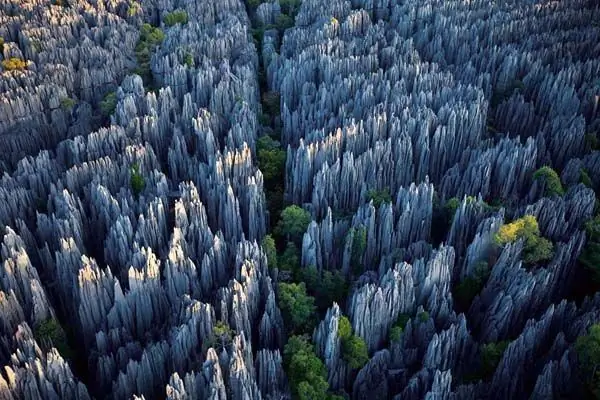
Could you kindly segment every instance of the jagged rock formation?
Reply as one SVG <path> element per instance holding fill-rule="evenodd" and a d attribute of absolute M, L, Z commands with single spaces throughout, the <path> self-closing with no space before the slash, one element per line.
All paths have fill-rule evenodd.
<path fill-rule="evenodd" d="M 289 399 L 291 395 L 282 355 L 287 332 L 277 298 L 278 276 L 271 271 L 261 241 L 269 227 L 265 181 L 257 163 L 257 138 L 281 124 L 281 141 L 285 147 L 285 201 L 303 206 L 313 217 L 302 239 L 300 268 L 316 268 L 317 273 L 338 272 L 352 285 L 347 297 L 331 305 L 311 336 L 318 356 L 325 362 L 329 386 L 354 398 L 439 399 L 542 399 L 581 396 L 575 340 L 600 319 L 600 296 L 568 302 L 580 270 L 577 260 L 588 240 L 583 225 L 594 216 L 600 179 L 599 129 L 600 33 L 593 22 L 600 20 L 600 9 L 589 0 L 491 2 L 368 0 L 303 0 L 290 30 L 275 29 L 289 5 L 275 0 L 256 5 L 238 0 L 43 1 L 0 0 L 0 223 L 3 232 L 0 247 L 0 397 L 8 399 Z M 552 260 L 532 266 L 523 264 L 523 239 L 499 247 L 493 239 L 503 223 L 528 214 L 536 217 L 542 235 L 553 242 Z M 354 332 L 366 342 L 370 360 L 354 374 L 343 360 L 338 321 L 347 314 Z M 510 341 L 492 374 L 472 383 L 468 377 L 481 366 L 484 343 Z M 280 94 L 280 115 L 272 115 L 273 127 L 261 127 L 261 84 Z M 535 171 L 546 164 L 558 171 L 566 194 L 550 196 Z M 143 22 L 161 28 L 165 39 L 145 53 L 138 43 Z M 468 308 L 457 307 L 459 284 L 480 283 Z M 187 23 L 166 24 L 165 18 L 175 10 L 186 12 Z M 265 29 L 257 50 L 252 24 Z M 444 208 L 457 198 L 457 210 Z M 46 332 L 58 324 L 64 331 Z"/>

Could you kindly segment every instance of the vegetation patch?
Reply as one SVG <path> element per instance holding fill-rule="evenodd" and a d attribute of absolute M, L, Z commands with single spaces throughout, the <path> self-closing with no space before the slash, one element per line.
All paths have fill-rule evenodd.
<path fill-rule="evenodd" d="M 565 192 L 559 177 L 557 173 L 553 169 L 548 166 L 544 166 L 533 173 L 533 180 L 540 180 L 544 183 L 545 187 L 544 195 L 548 197 L 555 196 L 562 196 Z"/>
<path fill-rule="evenodd" d="M 21 71 L 27 69 L 28 63 L 24 60 L 16 57 L 12 57 L 4 60 L 0 63 L 5 71 Z"/>
<path fill-rule="evenodd" d="M 169 13 L 165 15 L 164 20 L 164 22 L 166 26 L 171 27 L 177 24 L 185 24 L 188 22 L 189 18 L 187 12 L 184 10 L 179 9 Z"/>
<path fill-rule="evenodd" d="M 488 263 L 485 261 L 480 261 L 475 267 L 472 275 L 465 278 L 456 286 L 453 292 L 453 296 L 456 302 L 458 309 L 465 311 L 468 309 L 476 295 L 480 293 L 484 286 L 490 274 L 490 269 Z"/>
<path fill-rule="evenodd" d="M 532 266 L 552 259 L 554 253 L 553 244 L 548 239 L 541 237 L 537 220 L 533 215 L 527 215 L 501 227 L 494 237 L 496 244 L 502 246 L 520 239 L 524 239 L 524 245 L 522 255 L 522 259 L 525 264 Z"/>
<path fill-rule="evenodd" d="M 388 187 L 380 190 L 372 189 L 367 192 L 367 201 L 373 201 L 374 207 L 378 208 L 384 203 L 392 203 L 392 197 L 390 193 Z"/>
<path fill-rule="evenodd" d="M 64 330 L 57 320 L 53 318 L 47 320 L 38 324 L 38 325 L 34 330 L 34 336 L 37 342 L 42 346 L 55 347 L 64 359 L 73 359 L 73 352 L 68 343 L 66 334 Z"/>
<path fill-rule="evenodd" d="M 594 398 L 600 398 L 600 328 L 600 324 L 595 324 L 590 327 L 587 334 L 577 338 L 575 345 L 575 349 L 577 354 L 579 374 L 581 378 Z"/>
<path fill-rule="evenodd" d="M 329 387 L 327 380 L 327 370 L 323 362 L 316 354 L 312 345 L 306 336 L 291 336 L 284 349 L 284 364 L 289 381 L 293 399 L 306 400 L 341 400 L 341 397 L 328 393 Z"/>
<path fill-rule="evenodd" d="M 347 317 L 343 316 L 339 319 L 338 334 L 341 340 L 342 358 L 351 369 L 358 369 L 363 367 L 369 360 L 367 348 L 365 341 L 360 337 L 353 334 L 351 325 Z"/>
<path fill-rule="evenodd" d="M 106 94 L 104 98 L 100 103 L 100 108 L 101 112 L 104 117 L 108 117 L 113 114 L 116 108 L 117 102 L 116 92 L 113 91 Z"/>
<path fill-rule="evenodd" d="M 145 181 L 139 170 L 139 164 L 134 164 L 131 169 L 130 174 L 130 182 L 131 188 L 133 192 L 136 197 L 142 192 L 145 186 Z"/>
<path fill-rule="evenodd" d="M 286 326 L 292 333 L 298 333 L 311 332 L 314 326 L 316 313 L 315 299 L 307 294 L 306 290 L 306 286 L 304 282 L 299 283 L 287 283 L 281 282 L 278 286 L 278 302 Z"/>
<path fill-rule="evenodd" d="M 164 33 L 160 28 L 154 27 L 147 23 L 146 23 L 141 26 L 139 39 L 135 49 L 135 53 L 138 64 L 138 66 L 134 72 L 142 77 L 146 86 L 151 84 L 153 80 L 150 65 L 151 56 L 156 47 L 162 43 L 165 37 Z"/>

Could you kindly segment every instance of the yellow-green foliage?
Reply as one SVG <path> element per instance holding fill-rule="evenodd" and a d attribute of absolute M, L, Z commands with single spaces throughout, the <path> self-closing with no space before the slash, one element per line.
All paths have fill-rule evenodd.
<path fill-rule="evenodd" d="M 530 214 L 525 216 L 510 223 L 501 226 L 495 237 L 496 242 L 500 245 L 504 245 L 508 243 L 516 241 L 519 238 L 534 235 L 539 235 L 539 227 L 536 218 Z"/>
<path fill-rule="evenodd" d="M 536 264 L 540 262 L 550 260 L 553 256 L 553 244 L 547 239 L 541 237 L 537 220 L 534 216 L 528 215 L 516 220 L 511 223 L 501 226 L 494 238 L 496 243 L 501 246 L 519 239 L 524 239 L 524 246 L 522 256 L 522 260 L 527 264 Z"/>
<path fill-rule="evenodd" d="M 129 4 L 128 15 L 129 17 L 133 17 L 142 11 L 141 5 L 137 1 L 133 1 Z"/>
<path fill-rule="evenodd" d="M 14 57 L 10 58 L 2 61 L 2 66 L 4 70 L 8 71 L 23 70 L 27 68 L 27 61 Z"/>
<path fill-rule="evenodd" d="M 170 27 L 175 25 L 179 23 L 180 24 L 186 24 L 188 21 L 188 17 L 189 19 L 187 12 L 184 10 L 176 10 L 172 12 L 165 15 L 164 20 L 165 25 L 169 26 Z"/>

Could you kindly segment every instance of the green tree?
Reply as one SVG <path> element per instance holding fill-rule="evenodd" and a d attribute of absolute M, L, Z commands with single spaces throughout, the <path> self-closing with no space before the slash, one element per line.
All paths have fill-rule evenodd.
<path fill-rule="evenodd" d="M 367 192 L 367 201 L 373 201 L 374 207 L 378 208 L 384 203 L 392 203 L 392 197 L 390 193 L 388 187 L 380 190 L 372 189 Z"/>
<path fill-rule="evenodd" d="M 130 174 L 130 182 L 131 188 L 135 196 L 139 196 L 139 195 L 143 190 L 145 186 L 145 181 L 139 170 L 139 164 L 134 164 L 131 169 Z"/>
<path fill-rule="evenodd" d="M 262 103 L 264 107 L 264 112 L 268 115 L 272 116 L 276 116 L 280 115 L 281 110 L 280 109 L 280 96 L 279 92 L 272 91 L 268 91 L 263 94 Z"/>
<path fill-rule="evenodd" d="M 68 97 L 64 97 L 66 98 L 62 98 L 60 101 L 61 108 L 65 111 L 70 112 L 73 108 L 75 106 L 76 102 L 75 100 Z"/>
<path fill-rule="evenodd" d="M 313 297 L 308 295 L 306 291 L 306 287 L 304 283 L 284 283 L 282 282 L 278 284 L 279 304 L 286 325 L 291 332 L 307 332 L 311 330 L 314 324 L 314 319 L 316 310 Z"/>
<path fill-rule="evenodd" d="M 265 185 L 269 188 L 273 188 L 276 186 L 281 185 L 284 179 L 287 151 L 282 150 L 280 144 L 267 135 L 263 135 L 257 141 L 257 153 L 258 165 L 264 177 Z"/>
<path fill-rule="evenodd" d="M 315 303 L 319 312 L 325 312 L 335 301 L 342 306 L 347 296 L 348 290 L 348 284 L 343 275 L 337 270 L 332 272 L 325 270 L 320 272 L 313 266 L 306 268 L 298 268 L 298 272 L 295 276 L 295 280 L 305 282 L 308 293 L 315 298 Z"/>
<path fill-rule="evenodd" d="M 165 25 L 169 27 L 171 27 L 177 24 L 186 24 L 188 21 L 188 15 L 186 11 L 184 10 L 178 9 L 180 10 L 175 10 L 165 15 L 164 20 Z"/>
<path fill-rule="evenodd" d="M 352 228 L 350 233 L 353 233 L 353 237 L 351 253 L 351 260 L 350 262 L 352 266 L 353 272 L 358 275 L 364 270 L 363 265 L 362 258 L 364 254 L 366 247 L 366 229 L 363 225 L 358 228 Z"/>
<path fill-rule="evenodd" d="M 209 347 L 218 348 L 223 348 L 229 344 L 232 340 L 234 332 L 226 322 L 219 320 L 214 325 L 210 336 L 204 344 L 203 347 L 206 351 Z"/>
<path fill-rule="evenodd" d="M 300 254 L 298 249 L 293 242 L 287 242 L 286 247 L 284 251 L 278 259 L 278 265 L 280 270 L 287 271 L 294 273 L 299 269 L 300 259 Z"/>
<path fill-rule="evenodd" d="M 72 359 L 73 355 L 73 351 L 68 344 L 66 334 L 64 330 L 57 320 L 53 318 L 47 320 L 38 324 L 34 329 L 34 336 L 37 342 L 42 346 L 51 346 L 56 348 L 63 358 Z"/>
<path fill-rule="evenodd" d="M 281 213 L 280 220 L 276 228 L 276 233 L 287 238 L 288 241 L 292 241 L 295 243 L 301 243 L 304 234 L 311 221 L 311 216 L 309 212 L 296 205 L 292 205 L 285 208 Z"/>
<path fill-rule="evenodd" d="M 417 316 L 418 320 L 422 323 L 424 323 L 428 321 L 429 319 L 429 313 L 426 311 L 424 311 L 417 314 Z"/>
<path fill-rule="evenodd" d="M 99 104 L 101 112 L 103 116 L 108 117 L 113 114 L 116 108 L 117 103 L 117 99 L 116 94 L 113 90 L 113 92 L 110 92 L 105 95 L 103 100 Z"/>
<path fill-rule="evenodd" d="M 449 226 L 451 225 L 452 221 L 457 210 L 460 206 L 461 202 L 457 197 L 453 197 L 448 200 L 444 206 L 444 210 L 446 214 Z"/>
<path fill-rule="evenodd" d="M 524 239 L 524 246 L 522 255 L 522 259 L 525 264 L 534 265 L 552 259 L 554 254 L 553 249 L 553 244 L 547 239 L 540 236 L 539 227 L 535 216 L 527 215 L 508 224 L 501 226 L 494 239 L 498 245 L 503 246 L 508 243 L 513 242 L 519 239 Z"/>
<path fill-rule="evenodd" d="M 367 363 L 369 358 L 366 344 L 363 339 L 353 334 L 351 324 L 347 317 L 343 316 L 339 319 L 338 330 L 338 336 L 341 340 L 342 358 L 348 365 L 352 369 L 356 369 L 361 368 Z"/>
<path fill-rule="evenodd" d="M 389 337 L 390 342 L 397 342 L 401 340 L 403 332 L 407 324 L 410 319 L 410 314 L 399 314 L 394 324 L 390 330 Z"/>
<path fill-rule="evenodd" d="M 160 29 L 149 24 L 146 23 L 141 26 L 139 39 L 135 49 L 135 53 L 138 64 L 135 72 L 143 78 L 145 85 L 150 85 L 153 79 L 151 73 L 150 62 L 151 56 L 156 47 L 162 43 L 165 37 L 164 32 Z"/>
<path fill-rule="evenodd" d="M 189 68 L 193 68 L 195 64 L 193 55 L 191 53 L 187 52 L 186 52 L 184 56 L 184 64 Z"/>
<path fill-rule="evenodd" d="M 594 395 L 595 398 L 600 398 L 600 324 L 595 324 L 590 327 L 587 335 L 585 335 L 578 337 L 575 344 L 575 348 L 577 355 L 580 374 L 583 380 Z"/>
<path fill-rule="evenodd" d="M 275 241 L 271 235 L 267 235 L 261 240 L 261 245 L 267 257 L 268 263 L 269 268 L 277 268 L 277 254 L 275 245 Z"/>
<path fill-rule="evenodd" d="M 348 365 L 352 369 L 358 369 L 363 367 L 369 360 L 367 348 L 365 341 L 360 337 L 355 335 L 351 335 L 348 339 L 342 340 L 342 358 Z"/>
<path fill-rule="evenodd" d="M 284 349 L 284 363 L 291 388 L 292 395 L 294 399 L 310 400 L 327 399 L 329 395 L 327 393 L 329 387 L 326 379 L 327 375 L 326 367 L 315 353 L 312 345 L 305 336 L 291 336 Z"/>
<path fill-rule="evenodd" d="M 326 309 L 336 302 L 343 305 L 349 290 L 348 284 L 341 272 L 337 271 L 332 272 L 328 271 L 323 271 L 321 280 L 319 280 L 319 284 L 316 291 L 317 306 L 321 309 Z"/>
<path fill-rule="evenodd" d="M 500 341 L 502 342 L 484 344 L 481 349 L 481 373 L 485 379 L 491 377 L 496 369 L 509 343 L 508 341 Z"/>
<path fill-rule="evenodd" d="M 600 214 L 599 214 L 585 224 L 585 228 L 587 237 L 587 242 L 579 258 L 579 262 L 589 271 L 594 281 L 600 284 Z"/>
<path fill-rule="evenodd" d="M 564 189 L 562 185 L 559 177 L 557 173 L 553 169 L 548 166 L 545 166 L 534 172 L 533 177 L 534 180 L 542 180 L 545 185 L 545 190 L 544 195 L 548 197 L 553 196 L 562 196 L 564 193 Z"/>
<path fill-rule="evenodd" d="M 582 168 L 580 171 L 580 177 L 579 182 L 589 188 L 594 189 L 593 181 L 591 179 L 589 175 L 586 170 Z"/>
<path fill-rule="evenodd" d="M 481 292 L 489 276 L 490 272 L 489 266 L 486 261 L 482 261 L 475 266 L 475 267 L 472 275 L 467 277 L 455 287 L 453 294 L 457 304 L 460 310 L 467 310 L 477 294 Z"/>

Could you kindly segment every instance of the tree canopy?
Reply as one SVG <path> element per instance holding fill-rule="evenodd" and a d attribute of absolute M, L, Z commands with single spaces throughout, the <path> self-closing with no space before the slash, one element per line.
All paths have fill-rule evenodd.
<path fill-rule="evenodd" d="M 494 237 L 496 243 L 501 246 L 519 239 L 524 239 L 524 246 L 522 255 L 522 259 L 525 264 L 534 265 L 552 259 L 554 254 L 552 242 L 547 239 L 540 236 L 539 226 L 535 217 L 531 215 L 527 215 L 501 227 Z"/>
<path fill-rule="evenodd" d="M 307 294 L 305 283 L 287 283 L 281 282 L 278 287 L 279 289 L 279 304 L 286 325 L 290 331 L 295 333 L 302 332 L 309 332 L 314 324 L 314 320 L 316 309 L 315 304 L 315 299 Z"/>
<path fill-rule="evenodd" d="M 276 233 L 277 233 L 296 243 L 301 243 L 304 234 L 311 221 L 311 216 L 309 212 L 296 205 L 287 206 L 281 213 L 281 217 L 276 228 Z"/>
<path fill-rule="evenodd" d="M 472 275 L 465 278 L 455 287 L 453 294 L 457 304 L 461 310 L 467 310 L 471 304 L 476 295 L 481 292 L 490 274 L 490 269 L 488 264 L 486 261 L 482 261 L 475 266 L 475 267 Z"/>
<path fill-rule="evenodd" d="M 549 197 L 550 196 L 562 196 L 564 193 L 564 189 L 557 173 L 550 166 L 545 166 L 534 172 L 533 177 L 534 180 L 542 180 L 545 185 L 545 190 L 544 195 Z"/>
<path fill-rule="evenodd" d="M 595 324 L 590 327 L 587 335 L 579 336 L 575 344 L 575 349 L 577 353 L 580 373 L 583 380 L 596 398 L 600 398 L 600 324 Z"/>
<path fill-rule="evenodd" d="M 261 240 L 261 245 L 267 257 L 268 263 L 269 268 L 277 268 L 278 263 L 275 242 L 271 235 L 267 235 Z"/>
<path fill-rule="evenodd" d="M 173 26 L 177 24 L 186 24 L 188 21 L 188 15 L 186 11 L 184 10 L 178 9 L 180 10 L 175 10 L 165 15 L 164 20 L 165 25 L 169 26 L 169 27 Z"/>
<path fill-rule="evenodd" d="M 56 319 L 52 318 L 38 324 L 34 330 L 34 336 L 41 346 L 50 345 L 56 348 L 62 357 L 69 359 L 73 358 L 73 352 L 67 341 L 67 337 L 65 331 Z"/>
<path fill-rule="evenodd" d="M 341 340 L 342 354 L 342 358 L 348 365 L 352 369 L 362 368 L 369 360 L 367 347 L 365 341 L 361 338 L 353 334 L 351 325 L 347 317 L 343 316 L 340 319 L 338 327 L 338 335 Z"/>
<path fill-rule="evenodd" d="M 139 170 L 139 164 L 134 164 L 131 169 L 130 174 L 130 182 L 131 188 L 135 196 L 139 196 L 139 195 L 143 190 L 145 186 L 145 181 Z"/>
<path fill-rule="evenodd" d="M 392 197 L 390 193 L 388 187 L 380 190 L 372 189 L 367 192 L 367 201 L 373 201 L 373 205 L 377 208 L 381 206 L 381 204 L 386 203 L 392 203 Z"/>
<path fill-rule="evenodd" d="M 321 359 L 318 358 L 314 351 L 313 345 L 303 336 L 291 336 L 284 349 L 284 361 L 293 397 L 297 399 L 306 400 L 327 399 L 329 386 L 326 379 L 327 375 L 327 370 Z"/>

